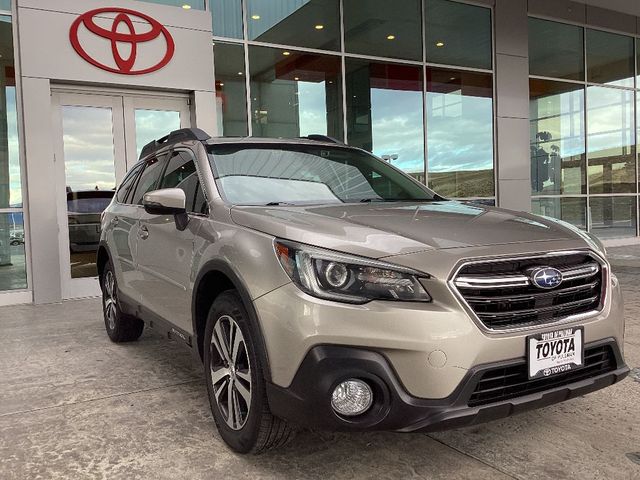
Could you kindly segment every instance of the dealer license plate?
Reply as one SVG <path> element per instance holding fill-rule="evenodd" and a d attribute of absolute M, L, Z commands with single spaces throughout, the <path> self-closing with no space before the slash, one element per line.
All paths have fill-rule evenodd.
<path fill-rule="evenodd" d="M 528 373 L 529 379 L 541 378 L 571 371 L 583 367 L 584 363 L 583 347 L 584 327 L 571 327 L 532 335 L 527 337 L 527 347 Z"/>

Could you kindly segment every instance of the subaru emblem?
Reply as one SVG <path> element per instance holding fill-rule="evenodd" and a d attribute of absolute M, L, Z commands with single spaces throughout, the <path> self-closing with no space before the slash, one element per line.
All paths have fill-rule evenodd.
<path fill-rule="evenodd" d="M 531 281 L 536 287 L 544 289 L 551 289 L 556 287 L 562 283 L 563 279 L 562 273 L 558 269 L 550 267 L 541 267 L 532 271 L 530 277 Z"/>

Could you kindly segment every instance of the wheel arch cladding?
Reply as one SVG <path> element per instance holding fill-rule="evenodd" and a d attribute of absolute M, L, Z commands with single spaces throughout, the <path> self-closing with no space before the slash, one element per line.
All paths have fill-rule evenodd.
<path fill-rule="evenodd" d="M 99 279 L 102 279 L 102 275 L 106 264 L 111 257 L 107 247 L 103 244 L 100 244 L 96 255 L 96 259 L 98 274 Z"/>
<path fill-rule="evenodd" d="M 270 381 L 271 375 L 264 337 L 253 302 L 247 288 L 238 275 L 230 266 L 221 261 L 213 260 L 205 264 L 198 275 L 194 284 L 192 300 L 192 312 L 193 330 L 200 359 L 203 360 L 204 335 L 208 313 L 215 299 L 223 292 L 229 290 L 237 291 L 248 314 L 250 324 L 256 341 L 257 353 L 260 357 L 264 366 L 263 370 L 266 380 Z"/>

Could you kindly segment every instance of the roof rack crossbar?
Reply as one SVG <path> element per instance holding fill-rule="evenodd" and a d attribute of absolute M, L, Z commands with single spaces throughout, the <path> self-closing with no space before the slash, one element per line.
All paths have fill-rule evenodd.
<path fill-rule="evenodd" d="M 198 128 L 185 128 L 181 129 L 175 130 L 164 136 L 156 140 L 153 140 L 143 147 L 140 155 L 140 159 L 154 152 L 161 147 L 182 141 L 192 140 L 205 141 L 211 138 L 206 132 Z"/>

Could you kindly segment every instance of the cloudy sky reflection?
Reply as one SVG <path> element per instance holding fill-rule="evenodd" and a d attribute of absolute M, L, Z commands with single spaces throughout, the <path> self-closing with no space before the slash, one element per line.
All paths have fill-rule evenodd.
<path fill-rule="evenodd" d="M 8 158 L 9 164 L 10 197 L 9 202 L 9 206 L 21 206 L 22 202 L 20 169 L 16 106 L 16 98 L 15 87 L 5 87 L 6 101 L 7 123 Z M 6 205 L 0 205 L 0 208 L 8 206 Z"/>
<path fill-rule="evenodd" d="M 112 125 L 112 109 L 104 107 L 62 106 L 64 154 L 67 187 L 74 191 L 99 189 L 100 190 L 112 190 L 115 186 L 114 147 Z"/>

